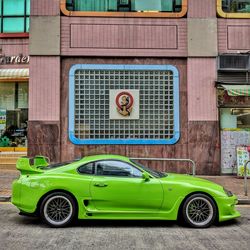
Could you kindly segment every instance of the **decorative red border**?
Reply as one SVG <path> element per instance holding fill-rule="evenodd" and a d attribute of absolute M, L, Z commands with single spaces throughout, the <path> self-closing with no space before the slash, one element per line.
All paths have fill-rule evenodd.
<path fill-rule="evenodd" d="M 123 95 L 128 95 L 130 97 L 131 101 L 127 107 L 129 109 L 131 107 L 132 107 L 134 101 L 133 96 L 128 92 L 124 91 L 120 93 L 119 93 L 116 98 L 116 102 L 117 106 L 121 109 L 122 107 L 119 102 L 119 98 Z"/>
<path fill-rule="evenodd" d="M 27 38 L 29 37 L 29 33 L 0 33 L 0 38 Z"/>

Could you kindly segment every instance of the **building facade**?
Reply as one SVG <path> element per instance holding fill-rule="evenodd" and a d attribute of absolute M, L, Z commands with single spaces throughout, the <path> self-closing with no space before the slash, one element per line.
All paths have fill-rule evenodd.
<path fill-rule="evenodd" d="M 246 144 L 248 122 L 237 118 L 248 112 L 250 105 L 248 94 L 229 96 L 233 87 L 238 94 L 243 85 L 245 91 L 249 82 L 249 67 L 237 67 L 244 56 L 249 60 L 250 40 L 250 1 L 182 0 L 165 1 L 137 0 L 126 1 L 120 0 L 32 0 L 30 10 L 30 23 L 29 38 L 12 38 L 5 37 L 1 39 L 2 54 L 15 56 L 12 48 L 7 54 L 8 46 L 26 41 L 29 45 L 29 49 L 28 154 L 32 156 L 38 154 L 46 155 L 54 162 L 69 160 L 87 155 L 109 153 L 126 155 L 131 157 L 190 158 L 197 163 L 197 174 L 212 175 L 235 172 L 230 162 L 235 161 L 235 145 L 226 143 L 228 134 L 233 132 L 237 134 L 237 144 Z M 151 161 L 151 167 L 161 170 L 187 172 L 185 164 L 169 164 Z M 227 62 L 233 61 L 231 66 L 222 64 L 225 55 L 229 56 Z M 244 134 L 241 142 L 238 138 L 243 129 Z M 13 46 L 21 51 L 20 46 Z"/>
<path fill-rule="evenodd" d="M 30 9 L 30 0 L 14 1 L 9 1 L 1 0 L 0 3 L 0 82 L 0 152 L 4 151 L 10 153 L 16 151 L 22 154 L 26 154 L 27 148 L 27 135 L 28 113 L 29 63 L 29 52 L 28 48 L 29 44 L 29 31 Z M 2 162 L 8 164 L 10 159 L 4 157 L 4 159 L 0 157 L 0 166 Z"/>

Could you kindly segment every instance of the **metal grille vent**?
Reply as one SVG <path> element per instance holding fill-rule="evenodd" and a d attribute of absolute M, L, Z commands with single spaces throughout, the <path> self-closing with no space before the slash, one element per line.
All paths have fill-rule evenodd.
<path fill-rule="evenodd" d="M 171 139 L 174 135 L 174 105 L 173 72 L 166 70 L 104 70 L 93 70 L 79 69 L 75 71 L 74 79 L 75 85 L 75 101 L 74 105 L 75 109 L 75 137 L 78 139 L 166 139 Z M 133 120 L 111 120 L 109 117 L 109 89 L 132 89 L 139 90 L 140 98 L 140 102 L 139 107 L 140 111 L 139 119 Z"/>
<path fill-rule="evenodd" d="M 226 83 L 237 84 L 250 84 L 250 74 L 247 72 L 223 72 L 219 71 L 217 81 Z"/>
<path fill-rule="evenodd" d="M 220 56 L 219 57 L 219 70 L 247 70 L 249 66 L 249 56 L 247 55 L 222 55 Z"/>

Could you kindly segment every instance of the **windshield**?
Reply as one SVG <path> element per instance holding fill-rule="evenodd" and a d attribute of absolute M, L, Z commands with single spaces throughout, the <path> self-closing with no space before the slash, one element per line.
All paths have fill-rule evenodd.
<path fill-rule="evenodd" d="M 157 178 L 159 178 L 166 177 L 167 175 L 167 174 L 162 172 L 151 169 L 147 167 L 136 161 L 130 159 L 131 162 L 138 166 L 142 169 L 144 170 L 153 176 Z"/>

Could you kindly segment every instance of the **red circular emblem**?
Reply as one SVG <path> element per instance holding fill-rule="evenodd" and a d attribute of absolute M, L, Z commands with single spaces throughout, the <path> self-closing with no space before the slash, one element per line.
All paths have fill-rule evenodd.
<path fill-rule="evenodd" d="M 119 109 L 122 109 L 124 105 L 128 109 L 130 109 L 133 105 L 134 100 L 132 95 L 128 92 L 122 91 L 124 92 L 119 93 L 116 97 L 116 104 Z"/>

